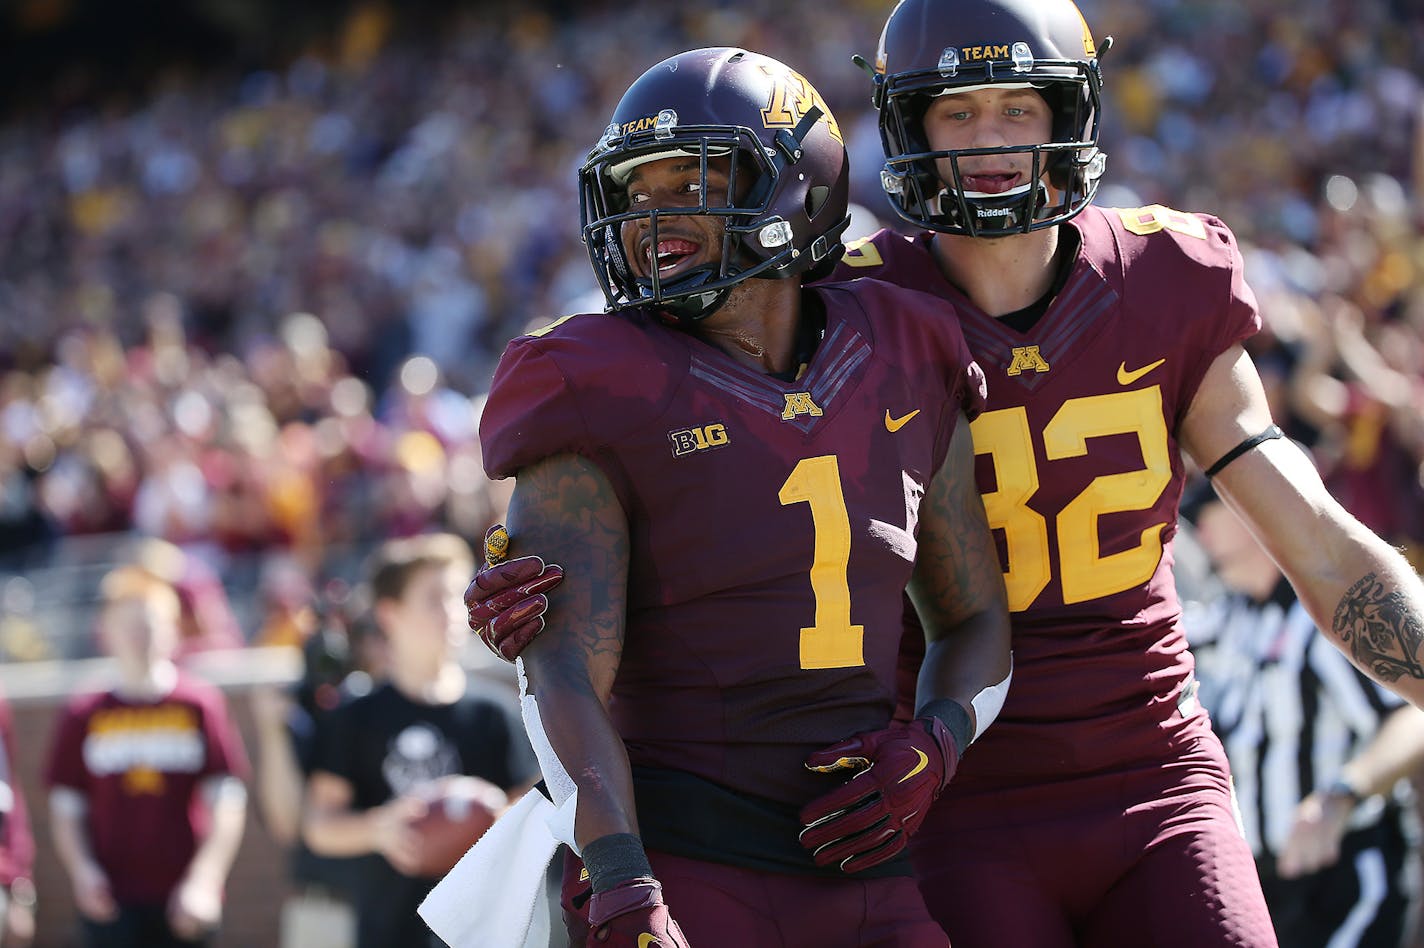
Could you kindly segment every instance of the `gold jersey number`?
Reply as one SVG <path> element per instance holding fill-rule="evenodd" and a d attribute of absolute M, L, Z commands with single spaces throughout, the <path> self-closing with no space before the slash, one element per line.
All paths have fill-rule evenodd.
<path fill-rule="evenodd" d="M 997 489 L 982 495 L 991 527 L 1004 530 L 1007 552 L 1006 586 L 1011 611 L 1023 611 L 1031 605 L 1051 580 L 1049 529 L 1056 530 L 1060 584 L 1065 605 L 1123 592 L 1150 579 L 1161 559 L 1163 521 L 1142 529 L 1136 547 L 1103 556 L 1100 549 L 1098 521 L 1105 514 L 1151 509 L 1171 481 L 1171 459 L 1159 385 L 1143 389 L 1066 400 L 1042 431 L 1045 461 L 1085 456 L 1090 438 L 1119 434 L 1136 435 L 1145 463 L 1141 469 L 1097 476 L 1058 512 L 1052 527 L 1044 516 L 1027 505 L 1040 487 L 1040 472 L 1025 408 L 1017 407 L 984 412 L 970 425 L 976 454 L 991 455 Z"/>

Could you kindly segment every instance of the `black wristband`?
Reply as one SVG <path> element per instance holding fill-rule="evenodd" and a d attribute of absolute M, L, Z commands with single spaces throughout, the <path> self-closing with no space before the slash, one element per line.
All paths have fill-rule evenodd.
<path fill-rule="evenodd" d="M 1279 426 L 1273 424 L 1261 433 L 1244 440 L 1228 452 L 1204 472 L 1208 479 L 1212 478 L 1238 457 L 1265 441 L 1283 437 L 1284 433 Z"/>
<path fill-rule="evenodd" d="M 973 726 L 967 710 L 956 700 L 945 698 L 929 702 L 917 711 L 916 717 L 935 717 L 945 725 L 954 741 L 956 752 L 962 756 L 973 736 Z"/>
<path fill-rule="evenodd" d="M 638 836 L 627 833 L 615 833 L 598 838 L 583 847 L 582 857 L 594 892 L 601 893 L 631 879 L 643 877 L 652 877 L 653 873 L 642 843 Z"/>

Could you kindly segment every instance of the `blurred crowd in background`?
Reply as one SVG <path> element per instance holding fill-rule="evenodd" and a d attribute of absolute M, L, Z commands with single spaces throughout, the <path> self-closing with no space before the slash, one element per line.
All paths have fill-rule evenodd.
<path fill-rule="evenodd" d="M 158 70 L 140 95 L 39 98 L 0 121 L 0 658 L 33 660 L 93 653 L 83 634 L 64 639 L 41 614 L 56 570 L 73 567 L 83 537 L 123 538 L 101 555 L 149 555 L 186 586 L 189 607 L 207 590 L 236 600 L 229 618 L 193 633 L 207 644 L 293 640 L 302 626 L 288 617 L 375 540 L 439 528 L 475 538 L 503 512 L 504 492 L 483 477 L 477 433 L 481 398 L 504 342 L 529 325 L 601 305 L 579 240 L 575 171 L 625 85 L 649 64 L 691 45 L 742 45 L 790 62 L 816 84 L 846 130 L 855 172 L 856 232 L 895 223 L 878 189 L 880 148 L 865 75 L 849 62 L 852 52 L 871 57 L 890 0 L 742 0 L 729 4 L 499 2 L 442 9 L 433 28 L 409 29 L 398 4 L 355 4 L 297 55 L 266 63 Z M 1339 497 L 1373 529 L 1412 550 L 1424 543 L 1424 8 L 1410 0 L 1203 0 L 1082 0 L 1096 35 L 1116 38 L 1104 59 L 1108 169 L 1100 205 L 1159 204 L 1217 214 L 1239 234 L 1268 328 L 1250 344 L 1287 432 L 1310 447 Z"/>

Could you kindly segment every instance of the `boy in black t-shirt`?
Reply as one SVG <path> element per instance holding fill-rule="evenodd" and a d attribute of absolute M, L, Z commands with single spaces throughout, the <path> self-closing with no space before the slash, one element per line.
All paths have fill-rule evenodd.
<path fill-rule="evenodd" d="M 325 719 L 317 736 L 314 770 L 308 783 L 302 836 L 315 853 L 333 856 L 365 856 L 354 895 L 358 916 L 358 948 L 413 948 L 440 944 L 416 914 L 417 907 L 438 879 L 416 874 L 422 852 L 412 824 L 427 808 L 422 796 L 436 780 L 454 775 L 478 776 L 516 797 L 537 780 L 538 766 L 513 706 L 476 691 L 455 657 L 466 636 L 466 616 L 461 596 L 473 565 L 468 545 L 455 535 L 437 534 L 392 541 L 381 547 L 368 574 L 375 620 L 386 640 L 389 678 L 370 693 L 340 706 Z"/>

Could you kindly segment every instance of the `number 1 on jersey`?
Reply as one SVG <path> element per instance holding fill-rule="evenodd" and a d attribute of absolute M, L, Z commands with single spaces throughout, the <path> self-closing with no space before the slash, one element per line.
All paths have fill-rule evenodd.
<path fill-rule="evenodd" d="M 810 579 L 816 602 L 814 625 L 800 631 L 800 666 L 806 669 L 825 669 L 864 665 L 863 649 L 864 627 L 850 623 L 850 595 L 848 583 L 851 531 L 836 456 L 821 456 L 801 460 L 781 487 L 778 497 L 783 506 L 804 502 L 810 505 L 814 532 L 814 548 Z"/>

